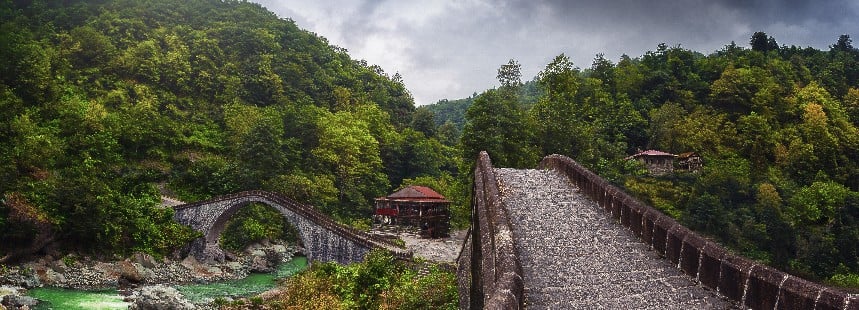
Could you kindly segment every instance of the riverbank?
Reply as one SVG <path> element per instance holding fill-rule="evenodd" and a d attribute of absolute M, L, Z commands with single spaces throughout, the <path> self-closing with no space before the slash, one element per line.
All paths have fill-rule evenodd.
<path fill-rule="evenodd" d="M 148 298 L 152 296 L 169 296 L 162 293 L 169 290 L 162 284 L 206 283 L 244 278 L 254 272 L 272 272 L 279 264 L 291 260 L 295 254 L 301 252 L 300 248 L 276 242 L 272 243 L 266 242 L 250 246 L 243 252 L 222 263 L 204 264 L 189 256 L 181 260 L 168 258 L 159 260 L 147 254 L 139 253 L 125 259 L 106 262 L 83 256 L 68 255 L 60 258 L 48 256 L 19 265 L 0 268 L 0 302 L 8 308 L 14 309 L 24 305 L 31 309 L 32 298 L 26 296 L 28 289 L 40 287 L 52 287 L 85 290 L 94 290 L 110 288 L 117 288 L 131 299 Z"/>
<path fill-rule="evenodd" d="M 463 243 L 467 236 L 467 230 L 457 230 L 451 232 L 449 237 L 444 238 L 432 239 L 422 238 L 413 233 L 401 233 L 397 235 L 404 243 L 407 250 L 413 252 L 415 256 L 437 263 L 444 263 L 455 264 Z"/>
<path fill-rule="evenodd" d="M 382 238 L 402 241 L 402 245 L 407 251 L 412 252 L 414 256 L 431 262 L 453 264 L 458 256 L 463 243 L 467 236 L 467 230 L 455 230 L 451 231 L 448 237 L 431 239 L 421 237 L 418 228 L 393 225 L 376 225 L 368 232 Z"/>

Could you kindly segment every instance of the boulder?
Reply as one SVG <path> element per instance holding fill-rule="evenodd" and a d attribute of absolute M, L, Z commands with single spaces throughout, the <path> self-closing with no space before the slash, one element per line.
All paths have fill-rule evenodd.
<path fill-rule="evenodd" d="M 26 307 L 28 309 L 34 307 L 38 304 L 38 300 L 34 298 L 28 296 L 12 295 L 8 295 L 3 297 L 1 304 L 8 308 L 17 309 Z"/>
<path fill-rule="evenodd" d="M 233 261 L 226 264 L 227 269 L 228 268 L 233 272 L 237 272 L 243 269 L 244 269 L 244 267 L 241 263 L 236 261 Z"/>
<path fill-rule="evenodd" d="M 13 286 L 3 285 L 1 286 L 0 287 L 0 299 L 1 301 L 4 296 L 11 295 L 19 295 L 23 289 L 24 288 Z"/>
<path fill-rule="evenodd" d="M 203 269 L 201 264 L 194 256 L 190 255 L 189 254 L 181 263 L 181 265 L 186 268 L 192 271 L 196 272 L 202 269 Z"/>
<path fill-rule="evenodd" d="M 286 253 L 287 251 L 287 247 L 283 245 L 279 244 L 276 244 L 272 246 L 271 249 L 278 253 Z"/>
<path fill-rule="evenodd" d="M 225 257 L 226 260 L 231 262 L 236 261 L 240 258 L 239 257 L 233 253 L 232 253 L 228 251 L 224 251 Z"/>
<path fill-rule="evenodd" d="M 59 286 L 65 283 L 67 279 L 63 273 L 60 273 L 52 269 L 46 269 L 43 273 L 39 273 L 40 275 L 41 282 L 47 285 Z"/>
<path fill-rule="evenodd" d="M 121 273 L 120 266 L 116 266 L 115 264 L 102 262 L 97 262 L 92 268 L 94 271 L 102 274 L 102 276 L 110 278 L 117 276 Z"/>
<path fill-rule="evenodd" d="M 179 291 L 172 287 L 163 285 L 155 285 L 153 286 L 147 286 L 137 291 L 135 291 L 129 309 L 163 310 L 178 309 L 193 309 L 197 308 L 192 303 L 185 299 L 183 295 Z"/>
<path fill-rule="evenodd" d="M 265 257 L 268 262 L 268 265 L 274 267 L 283 262 L 286 255 L 284 252 L 278 252 L 273 249 L 266 249 L 265 251 L 266 255 Z"/>
<path fill-rule="evenodd" d="M 133 261 L 136 263 L 141 265 L 146 268 L 156 268 L 158 264 L 157 260 L 155 258 L 148 254 L 139 252 L 136 252 L 133 256 Z"/>
<path fill-rule="evenodd" d="M 147 268 L 140 264 L 134 263 L 134 267 L 136 268 L 138 273 L 143 279 L 143 281 L 145 281 L 154 277 L 155 277 L 155 272 L 151 269 Z"/>
<path fill-rule="evenodd" d="M 119 275 L 120 279 L 123 279 L 131 283 L 139 283 L 143 281 L 144 277 L 135 265 L 129 261 L 122 261 L 118 263 Z"/>
<path fill-rule="evenodd" d="M 27 289 L 41 286 L 42 285 L 38 276 L 35 272 L 16 272 L 14 273 L 10 273 L 5 275 L 0 278 L 0 283 L 8 284 L 14 286 L 19 286 Z"/>
<path fill-rule="evenodd" d="M 62 259 L 57 259 L 59 260 L 52 261 L 49 266 L 54 271 L 58 273 L 64 273 L 67 271 L 68 267 Z"/>
<path fill-rule="evenodd" d="M 249 254 L 261 247 L 262 246 L 257 243 L 252 243 L 245 247 L 244 252 L 245 252 Z"/>
<path fill-rule="evenodd" d="M 269 266 L 269 261 L 265 257 L 259 256 L 253 256 L 251 260 L 250 267 L 251 272 L 257 272 L 264 273 L 271 272 L 275 269 Z"/>

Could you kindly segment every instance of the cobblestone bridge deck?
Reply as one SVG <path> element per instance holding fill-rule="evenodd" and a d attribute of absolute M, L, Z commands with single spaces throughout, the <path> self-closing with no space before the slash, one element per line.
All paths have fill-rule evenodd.
<path fill-rule="evenodd" d="M 519 256 L 523 274 L 525 305 L 528 309 L 730 309 L 737 308 L 736 304 L 699 285 L 666 260 L 661 258 L 585 196 L 560 173 L 552 170 L 494 169 L 498 179 L 500 194 L 508 213 L 513 231 L 515 248 Z"/>

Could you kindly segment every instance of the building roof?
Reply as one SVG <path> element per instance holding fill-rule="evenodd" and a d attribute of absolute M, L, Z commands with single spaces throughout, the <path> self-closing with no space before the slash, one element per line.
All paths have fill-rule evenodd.
<path fill-rule="evenodd" d="M 681 159 L 686 159 L 691 157 L 700 156 L 695 152 L 686 152 L 678 155 L 678 158 Z"/>
<path fill-rule="evenodd" d="M 624 159 L 632 159 L 643 156 L 665 156 L 676 157 L 677 155 L 656 150 L 646 150 L 630 156 L 629 156 Z"/>
<path fill-rule="evenodd" d="M 445 200 L 445 197 L 428 187 L 422 186 L 409 186 L 395 192 L 385 198 L 392 199 L 409 199 L 432 200 Z"/>

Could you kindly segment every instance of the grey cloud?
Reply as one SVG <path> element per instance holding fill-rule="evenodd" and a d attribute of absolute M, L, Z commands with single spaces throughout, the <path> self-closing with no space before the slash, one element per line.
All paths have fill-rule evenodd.
<path fill-rule="evenodd" d="M 745 0 L 692 0 L 680 1 L 658 0 L 645 1 L 635 0 L 570 1 L 564 0 L 452 0 L 448 2 L 400 2 L 396 0 L 366 0 L 361 2 L 323 3 L 310 0 L 291 0 L 288 5 L 276 0 L 258 0 L 281 16 L 293 18 L 300 26 L 332 39 L 332 43 L 350 50 L 355 58 L 364 58 L 390 72 L 400 72 L 419 104 L 428 104 L 443 98 L 460 98 L 495 86 L 495 70 L 512 57 L 523 64 L 523 79 L 530 79 L 554 56 L 564 52 L 580 67 L 589 67 L 596 53 L 604 53 L 608 59 L 615 61 L 623 54 L 637 57 L 661 44 L 678 45 L 706 53 L 716 51 L 732 41 L 746 47 L 753 31 L 765 31 L 781 44 L 827 48 L 841 34 L 853 34 L 859 27 L 859 5 L 847 0 L 826 1 L 784 0 L 751 1 Z M 427 15 L 427 23 L 417 23 L 398 15 L 394 8 L 406 6 L 417 9 L 444 4 L 446 11 L 436 15 Z M 359 54 L 370 37 L 388 37 L 398 48 L 390 52 L 377 49 L 370 51 L 377 54 Z M 346 3 L 350 9 L 349 15 L 326 13 Z M 308 17 L 324 15 L 325 33 Z"/>

